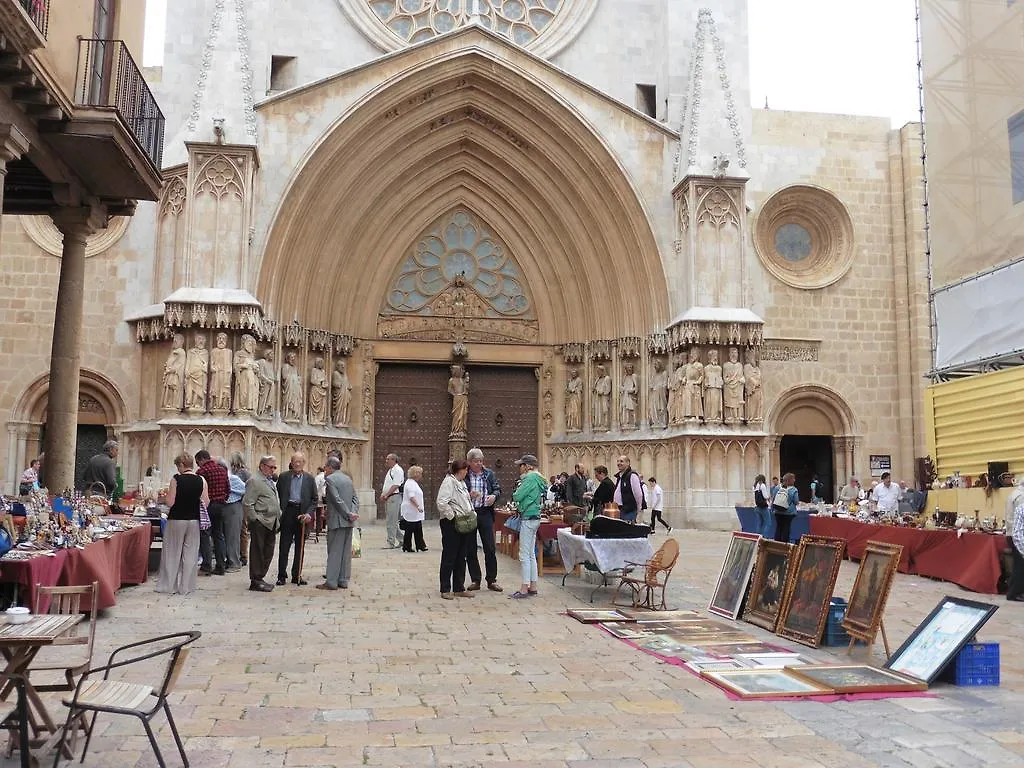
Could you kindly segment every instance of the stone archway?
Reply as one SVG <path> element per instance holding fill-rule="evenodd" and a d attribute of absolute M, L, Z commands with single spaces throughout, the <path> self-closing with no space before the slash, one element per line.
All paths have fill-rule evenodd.
<path fill-rule="evenodd" d="M 42 449 L 42 431 L 45 424 L 49 389 L 49 376 L 44 374 L 31 383 L 22 394 L 12 412 L 8 427 L 6 486 L 15 491 L 20 473 L 31 458 L 38 456 Z M 121 429 L 127 421 L 127 411 L 124 399 L 116 385 L 100 373 L 82 368 L 80 375 L 78 421 L 80 434 L 87 432 L 92 435 L 94 442 L 102 439 L 121 439 Z"/>

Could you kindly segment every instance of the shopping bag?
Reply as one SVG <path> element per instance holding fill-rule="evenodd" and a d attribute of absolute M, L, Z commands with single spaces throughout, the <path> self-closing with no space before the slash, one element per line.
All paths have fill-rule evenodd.
<path fill-rule="evenodd" d="M 354 528 L 352 536 L 352 558 L 361 558 L 361 528 Z"/>

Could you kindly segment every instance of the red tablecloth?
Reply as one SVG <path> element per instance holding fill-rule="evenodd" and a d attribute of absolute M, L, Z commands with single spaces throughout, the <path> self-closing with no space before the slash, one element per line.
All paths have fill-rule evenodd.
<path fill-rule="evenodd" d="M 854 559 L 860 559 L 869 541 L 899 544 L 904 547 L 898 568 L 900 572 L 937 578 L 955 583 L 971 591 L 989 594 L 998 594 L 1002 552 L 1007 545 L 1004 536 L 974 533 L 959 534 L 951 530 L 928 530 L 869 524 L 848 519 L 811 516 L 811 534 L 841 538 L 847 541 L 847 554 Z"/>
<path fill-rule="evenodd" d="M 145 582 L 148 577 L 148 566 L 152 529 L 151 525 L 141 525 L 126 531 L 116 533 L 112 537 L 94 542 L 82 549 L 76 548 L 58 551 L 55 557 L 37 557 L 27 561 L 0 562 L 0 580 L 23 584 L 22 600 L 27 607 L 34 608 L 36 585 L 49 586 L 85 586 L 96 580 L 99 584 L 98 608 L 103 609 L 116 605 L 115 594 L 120 585 L 137 585 Z M 45 612 L 49 605 L 40 605 L 40 611 Z"/>
<path fill-rule="evenodd" d="M 547 522 L 541 524 L 538 530 L 538 539 L 542 541 L 557 540 L 557 531 L 562 528 L 568 528 L 572 525 L 564 522 Z M 495 527 L 499 529 L 504 527 L 504 524 L 511 515 L 510 513 L 495 510 Z"/>

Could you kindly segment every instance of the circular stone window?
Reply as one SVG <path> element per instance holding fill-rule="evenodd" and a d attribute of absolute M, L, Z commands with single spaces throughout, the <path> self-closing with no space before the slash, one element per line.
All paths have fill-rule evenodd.
<path fill-rule="evenodd" d="M 811 290 L 825 287 L 841 279 L 852 266 L 855 251 L 853 225 L 849 213 L 837 197 L 824 189 L 807 185 L 785 187 L 771 195 L 762 206 L 754 226 L 754 244 L 760 260 L 773 276 L 790 286 Z"/>

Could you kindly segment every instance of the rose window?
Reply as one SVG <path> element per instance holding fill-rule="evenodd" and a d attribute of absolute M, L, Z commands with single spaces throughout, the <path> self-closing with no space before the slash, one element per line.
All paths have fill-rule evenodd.
<path fill-rule="evenodd" d="M 405 43 L 418 43 L 463 26 L 476 16 L 481 25 L 496 32 L 522 46 L 527 46 L 539 37 L 555 18 L 565 0 L 369 0 L 368 4 L 373 13 L 392 33 Z"/>

